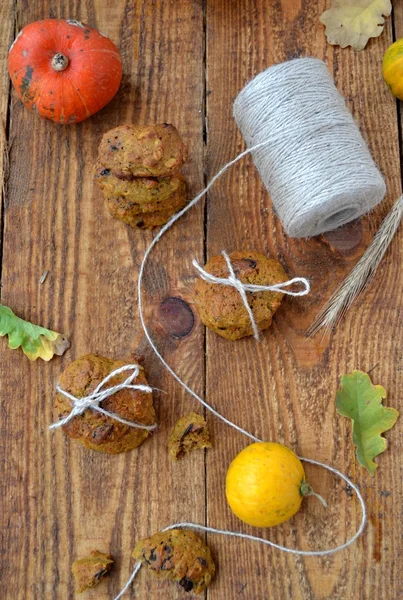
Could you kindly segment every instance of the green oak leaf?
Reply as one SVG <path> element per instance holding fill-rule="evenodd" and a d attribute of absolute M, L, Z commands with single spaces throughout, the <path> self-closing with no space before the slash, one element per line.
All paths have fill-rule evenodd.
<path fill-rule="evenodd" d="M 373 385 L 367 373 L 356 370 L 341 378 L 341 386 L 336 395 L 336 407 L 339 414 L 351 419 L 353 423 L 353 442 L 357 448 L 357 456 L 359 463 L 373 475 L 378 465 L 372 460 L 387 449 L 387 440 L 380 435 L 394 426 L 400 413 L 396 409 L 383 406 L 382 401 L 386 396 L 386 390 L 381 385 Z"/>
<path fill-rule="evenodd" d="M 19 346 L 31 361 L 40 358 L 48 362 L 55 354 L 61 355 L 70 347 L 70 343 L 63 335 L 31 323 L 16 316 L 10 308 L 0 304 L 0 336 L 8 335 L 9 347 L 16 350 Z"/>

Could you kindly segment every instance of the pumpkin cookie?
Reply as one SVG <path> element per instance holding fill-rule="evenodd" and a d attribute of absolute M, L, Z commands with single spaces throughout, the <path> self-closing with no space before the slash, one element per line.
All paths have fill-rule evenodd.
<path fill-rule="evenodd" d="M 121 179 L 113 175 L 112 171 L 98 164 L 95 171 L 95 182 L 108 200 L 115 200 L 120 203 L 121 208 L 128 210 L 136 210 L 139 212 L 150 212 L 160 210 L 168 209 L 173 200 L 178 194 L 182 196 L 185 193 L 186 185 L 184 178 L 180 173 L 176 173 L 171 177 L 161 177 L 157 178 L 143 177 L 138 177 L 130 179 Z"/>
<path fill-rule="evenodd" d="M 187 157 L 186 149 L 175 127 L 166 123 L 153 125 L 121 125 L 107 132 L 103 137 L 99 147 L 99 161 L 102 166 L 111 170 L 114 175 L 120 178 L 129 180 L 133 177 L 157 177 L 174 175 L 184 163 Z"/>
<path fill-rule="evenodd" d="M 157 211 L 149 213 L 132 214 L 132 213 L 122 213 L 119 208 L 116 211 L 116 205 L 114 204 L 111 211 L 111 205 L 108 203 L 109 210 L 114 217 L 126 223 L 134 228 L 145 229 L 150 229 L 164 225 L 179 209 L 187 203 L 185 202 L 176 208 L 166 211 Z"/>
<path fill-rule="evenodd" d="M 209 283 L 198 277 L 195 284 L 195 304 L 203 324 L 224 338 L 234 340 L 247 336 L 253 335 L 253 331 L 249 316 L 239 293 L 233 286 Z M 270 285 L 287 281 L 288 277 L 280 263 L 259 253 L 252 251 L 238 251 L 229 255 L 235 273 L 238 279 L 244 283 L 259 285 Z M 247 292 L 248 301 L 253 313 L 258 329 L 262 331 L 268 328 L 271 324 L 273 316 L 281 304 L 283 294 L 279 292 L 264 291 L 252 293 Z M 203 269 L 217 277 L 228 278 L 228 268 L 223 255 L 218 255 L 210 259 Z"/>
<path fill-rule="evenodd" d="M 202 416 L 193 412 L 180 418 L 175 425 L 169 437 L 168 446 L 168 450 L 169 454 L 173 460 L 178 460 L 186 454 L 195 449 L 211 448 L 212 446 L 206 422 Z"/>
<path fill-rule="evenodd" d="M 178 178 L 179 185 L 177 190 L 165 201 L 160 201 L 156 198 L 148 204 L 141 204 L 137 202 L 133 196 L 128 197 L 120 196 L 122 197 L 111 196 L 107 197 L 107 204 L 110 214 L 114 217 L 130 225 L 130 226 L 144 229 L 151 228 L 165 224 L 170 218 L 173 215 L 186 205 L 187 201 L 186 188 L 186 184 Z"/>
<path fill-rule="evenodd" d="M 203 592 L 210 584 L 215 572 L 215 565 L 210 550 L 201 538 L 192 531 L 174 529 L 169 531 L 157 533 L 149 538 L 141 540 L 134 549 L 132 556 L 146 565 L 149 570 L 158 576 L 177 581 L 187 592 L 192 591 L 197 594 Z"/>
<path fill-rule="evenodd" d="M 148 430 L 131 427 L 91 409 L 87 409 L 84 413 L 71 419 L 63 428 L 66 434 L 71 438 L 77 439 L 87 448 L 111 454 L 130 451 L 141 444 L 150 434 Z M 115 360 L 96 355 L 89 354 L 74 361 L 65 369 L 60 378 L 60 388 L 78 398 L 88 396 L 109 373 L 129 363 L 122 360 Z M 100 405 L 106 410 L 116 414 L 127 421 L 131 421 L 146 425 L 152 425 L 155 421 L 155 413 L 153 405 L 152 394 L 138 390 L 123 389 L 104 400 Z M 72 407 L 70 400 L 58 392 L 55 400 L 54 407 L 59 419 L 66 417 L 71 411 Z M 110 380 L 105 387 L 111 387 L 123 382 L 128 376 L 129 372 L 123 372 Z M 142 368 L 134 383 L 147 385 L 147 380 Z"/>
<path fill-rule="evenodd" d="M 81 593 L 99 584 L 102 578 L 110 572 L 114 561 L 111 555 L 102 553 L 98 551 L 92 551 L 87 557 L 74 561 L 72 565 L 72 571 L 76 585 L 76 593 Z"/>

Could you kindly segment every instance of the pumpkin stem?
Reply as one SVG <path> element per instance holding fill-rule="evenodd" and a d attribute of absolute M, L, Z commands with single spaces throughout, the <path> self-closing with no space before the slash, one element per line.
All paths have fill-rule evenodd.
<path fill-rule="evenodd" d="M 58 53 L 53 56 L 51 63 L 52 68 L 56 71 L 63 71 L 68 67 L 69 63 L 69 59 L 64 55 L 60 53 Z"/>
<path fill-rule="evenodd" d="M 320 500 L 320 501 L 326 509 L 327 507 L 327 503 L 325 499 L 314 491 L 310 484 L 309 483 L 303 480 L 300 488 L 300 492 L 303 497 L 311 496 L 315 496 L 316 498 Z"/>

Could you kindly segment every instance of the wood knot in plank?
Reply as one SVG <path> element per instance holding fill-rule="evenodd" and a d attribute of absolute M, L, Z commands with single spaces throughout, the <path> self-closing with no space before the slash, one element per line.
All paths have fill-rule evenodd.
<path fill-rule="evenodd" d="M 188 303 L 179 297 L 168 297 L 162 301 L 159 307 L 159 321 L 165 332 L 174 337 L 180 339 L 189 335 L 193 328 L 194 322 L 194 315 Z"/>
<path fill-rule="evenodd" d="M 333 231 L 327 232 L 323 235 L 328 244 L 342 254 L 348 256 L 354 253 L 362 242 L 363 236 L 363 228 L 361 220 L 358 219 L 348 224 Z"/>

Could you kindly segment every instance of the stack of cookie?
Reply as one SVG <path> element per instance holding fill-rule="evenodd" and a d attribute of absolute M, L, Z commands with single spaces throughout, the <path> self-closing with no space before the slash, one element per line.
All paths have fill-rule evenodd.
<path fill-rule="evenodd" d="M 99 147 L 98 162 L 96 166 L 95 181 L 105 196 L 108 208 L 112 216 L 123 221 L 133 227 L 145 229 L 163 225 L 178 211 L 185 206 L 187 200 L 186 193 L 186 183 L 179 171 L 187 156 L 185 147 L 175 127 L 168 124 L 158 124 L 149 126 L 123 125 L 109 131 L 103 137 Z"/>

